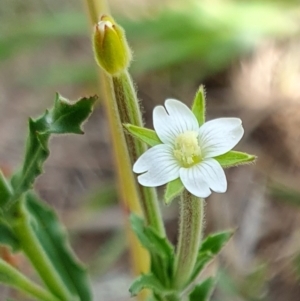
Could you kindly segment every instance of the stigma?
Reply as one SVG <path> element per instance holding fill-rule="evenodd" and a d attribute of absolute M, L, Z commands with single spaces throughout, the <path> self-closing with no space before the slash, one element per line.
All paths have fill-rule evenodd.
<path fill-rule="evenodd" d="M 198 136 L 198 132 L 194 131 L 186 131 L 176 137 L 174 145 L 174 150 L 173 152 L 174 156 L 178 161 L 182 167 L 189 167 L 194 165 L 200 162 L 202 159 L 201 149 L 199 143 Z"/>

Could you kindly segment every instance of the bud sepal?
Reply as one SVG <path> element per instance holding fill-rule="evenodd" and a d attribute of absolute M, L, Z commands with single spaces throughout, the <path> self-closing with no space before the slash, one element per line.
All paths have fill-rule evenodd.
<path fill-rule="evenodd" d="M 100 21 L 95 25 L 93 39 L 93 46 L 95 58 L 97 63 L 101 67 L 109 74 L 114 76 L 128 69 L 131 59 L 131 52 L 126 39 L 124 30 L 115 22 L 113 18 L 103 15 L 100 19 Z"/>

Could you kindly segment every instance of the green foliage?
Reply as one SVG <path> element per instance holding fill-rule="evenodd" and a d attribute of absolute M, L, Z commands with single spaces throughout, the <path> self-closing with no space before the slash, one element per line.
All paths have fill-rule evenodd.
<path fill-rule="evenodd" d="M 172 275 L 172 271 L 174 259 L 174 251 L 173 247 L 169 242 L 166 237 L 162 238 L 150 226 L 146 226 L 143 219 L 138 216 L 134 214 L 131 214 L 130 220 L 132 228 L 139 240 L 142 245 L 149 251 L 151 258 L 152 262 L 151 267 L 152 267 L 151 272 L 152 272 L 151 276 L 147 275 L 139 279 L 134 282 L 134 287 L 142 288 L 149 281 L 151 281 L 149 285 L 153 285 L 153 283 L 159 282 L 160 291 L 164 288 L 164 292 L 169 290 L 168 286 L 171 280 Z M 157 264 L 159 261 L 160 265 L 158 267 Z M 160 293 L 157 290 L 156 293 L 160 294 Z"/>
<path fill-rule="evenodd" d="M 82 98 L 75 102 L 71 102 L 57 94 L 55 100 L 53 108 L 47 110 L 43 116 L 35 120 L 29 119 L 29 134 L 26 143 L 25 156 L 21 170 L 12 177 L 11 186 L 1 173 L 0 178 L 1 215 L 0 220 L 0 243 L 8 245 L 14 250 L 23 250 L 51 292 L 63 300 L 81 300 L 87 301 L 92 300 L 86 270 L 80 265 L 72 252 L 68 243 L 66 234 L 53 210 L 41 202 L 33 193 L 29 192 L 35 180 L 43 172 L 43 165 L 49 154 L 48 142 L 52 134 L 66 134 L 70 133 L 83 134 L 82 125 L 91 113 L 96 97 Z M 14 285 L 23 291 L 32 285 L 28 280 L 24 281 L 24 276 L 19 274 L 14 278 L 21 280 Z M 35 296 L 47 295 L 48 300 L 57 300 L 53 295 L 46 291 L 46 293 L 33 285 Z M 8 270 L 13 276 L 15 274 Z"/>
<path fill-rule="evenodd" d="M 201 85 L 198 90 L 195 96 L 192 107 L 192 111 L 196 117 L 198 122 L 200 126 L 204 124 L 205 122 L 206 105 L 205 94 L 204 86 L 202 85 Z"/>
<path fill-rule="evenodd" d="M 213 158 L 218 161 L 223 168 L 231 167 L 248 164 L 253 162 L 256 160 L 256 156 L 241 152 L 235 151 L 230 151 L 222 155 Z"/>
<path fill-rule="evenodd" d="M 12 190 L 9 183 L 8 182 L 4 176 L 1 170 L 0 171 L 0 208 L 4 206 L 9 200 L 12 194 Z"/>
<path fill-rule="evenodd" d="M 47 110 L 43 116 L 35 120 L 29 119 L 29 136 L 26 143 L 25 158 L 21 170 L 14 175 L 11 182 L 14 189 L 16 197 L 27 190 L 31 189 L 35 179 L 43 172 L 43 165 L 49 154 L 48 142 L 51 134 L 64 134 L 69 133 L 82 134 L 83 132 L 81 128 L 82 124 L 90 114 L 92 110 L 92 107 L 97 97 L 83 98 L 74 103 L 73 103 L 58 94 L 57 93 L 53 109 Z"/>
<path fill-rule="evenodd" d="M 211 277 L 209 278 L 208 278 L 198 285 L 196 285 L 189 297 L 189 301 L 208 301 L 209 299 L 215 284 L 215 280 Z"/>
<path fill-rule="evenodd" d="M 135 214 L 131 214 L 130 219 L 131 225 L 133 230 L 141 243 L 151 254 L 155 254 L 162 258 L 165 265 L 165 270 L 169 270 L 172 265 L 174 253 L 173 247 L 166 238 L 161 237 L 150 227 L 145 225 L 144 220 Z"/>
<path fill-rule="evenodd" d="M 191 281 L 192 281 L 196 278 L 206 265 L 208 263 L 220 252 L 222 248 L 229 240 L 233 234 L 233 231 L 225 231 L 223 232 L 217 233 L 210 235 L 209 236 L 205 238 L 200 247 L 195 266 L 194 270 L 191 277 Z"/>
<path fill-rule="evenodd" d="M 129 132 L 131 134 L 135 137 L 139 139 L 147 144 L 152 147 L 154 146 L 162 143 L 154 130 L 149 129 L 129 124 L 125 124 L 124 126 Z"/>
<path fill-rule="evenodd" d="M 129 291 L 131 294 L 131 296 L 135 296 L 136 295 L 143 289 L 150 289 L 154 292 L 160 295 L 164 295 L 165 293 L 165 289 L 156 277 L 152 274 L 145 274 L 147 275 L 142 275 L 137 278 L 133 283 L 129 289 Z"/>
<path fill-rule="evenodd" d="M 79 296 L 81 301 L 87 301 L 92 300 L 91 294 L 90 292 L 88 278 L 86 274 L 86 269 L 78 262 L 70 248 L 70 246 L 67 240 L 67 235 L 65 230 L 60 223 L 54 210 L 42 202 L 32 193 L 27 193 L 26 198 L 26 206 L 31 218 L 31 227 L 47 255 L 53 265 L 60 276 L 65 285 L 73 295 Z"/>
<path fill-rule="evenodd" d="M 5 223 L 6 222 L 0 219 L 0 244 L 10 246 L 13 251 L 19 250 L 20 246 L 20 244 L 17 238 L 14 234 L 12 230 L 9 225 Z"/>
<path fill-rule="evenodd" d="M 183 293 L 170 286 L 173 274 L 174 254 L 173 248 L 167 240 L 160 237 L 149 227 L 145 226 L 143 219 L 136 215 L 132 214 L 130 219 L 132 227 L 142 245 L 150 252 L 151 258 L 155 255 L 159 256 L 162 259 L 163 265 L 158 275 L 156 270 L 149 274 L 141 276 L 135 280 L 130 289 L 131 294 L 135 295 L 145 288 L 147 288 L 151 290 L 159 297 L 158 300 L 180 300 L 179 296 Z M 204 240 L 200 247 L 194 269 L 190 278 L 185 288 L 192 284 L 192 283 L 207 264 L 220 252 L 222 248 L 231 237 L 234 231 L 225 231 L 210 235 Z M 195 287 L 189 297 L 191 301 L 208 301 L 215 283 L 214 278 L 208 278 L 200 284 Z M 162 275 L 168 278 L 166 282 L 161 280 L 162 271 L 167 271 L 167 274 Z"/>
<path fill-rule="evenodd" d="M 180 195 L 184 188 L 184 187 L 180 178 L 179 178 L 167 183 L 165 192 L 164 196 L 164 200 L 167 205 L 169 205 L 173 200 L 174 199 Z"/>

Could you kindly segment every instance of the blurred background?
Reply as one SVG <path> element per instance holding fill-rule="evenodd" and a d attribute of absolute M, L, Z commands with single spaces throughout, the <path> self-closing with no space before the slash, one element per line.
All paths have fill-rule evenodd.
<path fill-rule="evenodd" d="M 116 19 L 125 29 L 134 54 L 134 61 L 130 70 L 136 84 L 143 108 L 146 125 L 152 128 L 151 117 L 153 108 L 169 97 L 177 98 L 190 105 L 199 84 L 205 84 L 207 93 L 208 119 L 226 116 L 242 117 L 246 134 L 237 149 L 258 155 L 257 164 L 227 170 L 229 188 L 227 194 L 211 194 L 206 203 L 206 233 L 229 228 L 236 228 L 236 234 L 218 258 L 210 265 L 205 273 L 211 274 L 219 270 L 219 280 L 212 301 L 300 301 L 300 68 L 300 1 L 286 0 L 269 1 L 215 0 L 164 0 L 110 0 L 109 4 Z M 8 175 L 17 168 L 22 159 L 28 116 L 37 116 L 51 106 L 56 90 L 71 100 L 84 95 L 99 94 L 99 85 L 91 48 L 91 32 L 85 2 L 78 0 L 0 0 L 0 167 Z M 46 165 L 45 174 L 38 179 L 36 187 L 45 201 L 53 205 L 69 231 L 72 245 L 78 255 L 89 267 L 96 300 L 118 301 L 129 300 L 128 288 L 132 279 L 124 233 L 124 219 L 119 206 L 109 132 L 100 94 L 100 100 L 95 111 L 85 126 L 85 136 L 54 137 L 51 142 L 51 156 Z M 163 210 L 170 240 L 176 242 L 178 208 L 176 202 Z M 0 255 L 21 269 L 31 273 L 25 259 L 17 255 L 12 255 L 5 247 L 0 247 Z M 16 300 L 25 300 L 24 296 L 0 286 L 0 301 L 12 297 Z"/>

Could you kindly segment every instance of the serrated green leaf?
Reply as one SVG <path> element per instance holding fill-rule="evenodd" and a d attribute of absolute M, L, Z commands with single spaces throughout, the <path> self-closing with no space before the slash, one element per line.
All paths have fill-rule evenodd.
<path fill-rule="evenodd" d="M 205 93 L 204 87 L 205 86 L 201 85 L 196 93 L 193 103 L 192 107 L 192 111 L 196 117 L 200 127 L 202 125 L 206 122 L 205 121 L 206 106 Z"/>
<path fill-rule="evenodd" d="M 57 93 L 53 109 L 47 110 L 43 116 L 35 120 L 29 119 L 29 136 L 26 143 L 25 159 L 21 170 L 14 175 L 11 182 L 17 198 L 22 193 L 30 189 L 34 182 L 35 178 L 41 174 L 43 170 L 43 165 L 49 154 L 48 142 L 51 134 L 82 133 L 81 126 L 91 113 L 96 97 L 84 98 L 79 99 L 77 102 L 73 103 L 58 95 Z"/>
<path fill-rule="evenodd" d="M 220 252 L 223 247 L 229 240 L 232 236 L 234 231 L 230 230 L 229 231 L 225 231 L 213 234 L 206 237 L 202 243 L 199 250 L 194 270 L 192 274 L 190 282 L 191 281 L 193 281 L 199 274 L 206 265 L 207 264 Z"/>
<path fill-rule="evenodd" d="M 96 96 L 91 97 L 87 98 L 82 98 L 76 102 L 72 102 L 58 94 L 56 94 L 55 104 L 53 108 L 42 118 L 48 121 L 47 133 L 56 134 L 64 134 L 68 133 L 81 134 L 83 133 L 81 127 L 84 121 L 88 118 L 92 111 L 93 106 L 97 98 Z"/>
<path fill-rule="evenodd" d="M 162 144 L 161 140 L 160 140 L 155 131 L 150 129 L 144 128 L 137 126 L 129 124 L 125 124 L 124 127 L 135 137 L 139 139 L 147 144 L 152 147 L 159 144 Z"/>
<path fill-rule="evenodd" d="M 256 156 L 241 152 L 235 151 L 230 151 L 222 155 L 213 158 L 218 161 L 222 167 L 226 168 L 227 167 L 232 167 L 240 165 L 247 164 L 251 163 L 255 161 L 257 157 Z"/>
<path fill-rule="evenodd" d="M 184 187 L 180 178 L 179 178 L 172 181 L 167 184 L 164 196 L 164 200 L 167 205 L 169 205 L 173 200 L 175 198 L 180 195 L 181 192 L 183 191 Z"/>
<path fill-rule="evenodd" d="M 132 284 L 129 289 L 129 291 L 131 294 L 131 296 L 136 296 L 141 290 L 145 289 L 149 289 L 158 294 L 160 294 L 158 295 L 164 294 L 165 289 L 156 277 L 152 274 L 146 274 L 138 277 Z"/>
<path fill-rule="evenodd" d="M 38 200 L 36 196 L 31 193 L 26 193 L 26 207 L 31 216 L 31 221 L 32 228 L 42 246 L 64 283 L 71 293 L 79 296 L 81 301 L 88 301 L 92 300 L 86 269 L 78 261 L 72 251 L 67 240 L 67 235 L 57 217 L 56 213 L 49 207 Z"/>
<path fill-rule="evenodd" d="M 198 285 L 197 284 L 189 297 L 189 301 L 207 301 L 209 300 L 212 293 L 212 291 L 215 285 L 215 281 L 214 278 L 210 277 L 211 278 L 208 278 Z"/>
<path fill-rule="evenodd" d="M 17 251 L 20 247 L 20 246 L 19 242 L 17 238 L 14 234 L 10 227 L 0 219 L 0 244 L 10 246 L 13 251 Z"/>
<path fill-rule="evenodd" d="M 29 119 L 29 136 L 27 140 L 26 148 L 25 157 L 22 169 L 13 176 L 11 182 L 12 185 L 15 190 L 15 194 L 18 196 L 22 193 L 30 189 L 36 177 L 42 173 L 42 168 L 43 164 L 49 155 L 49 150 L 44 146 L 48 143 L 49 135 L 41 135 L 38 130 L 39 128 L 36 123 L 31 119 Z"/>

